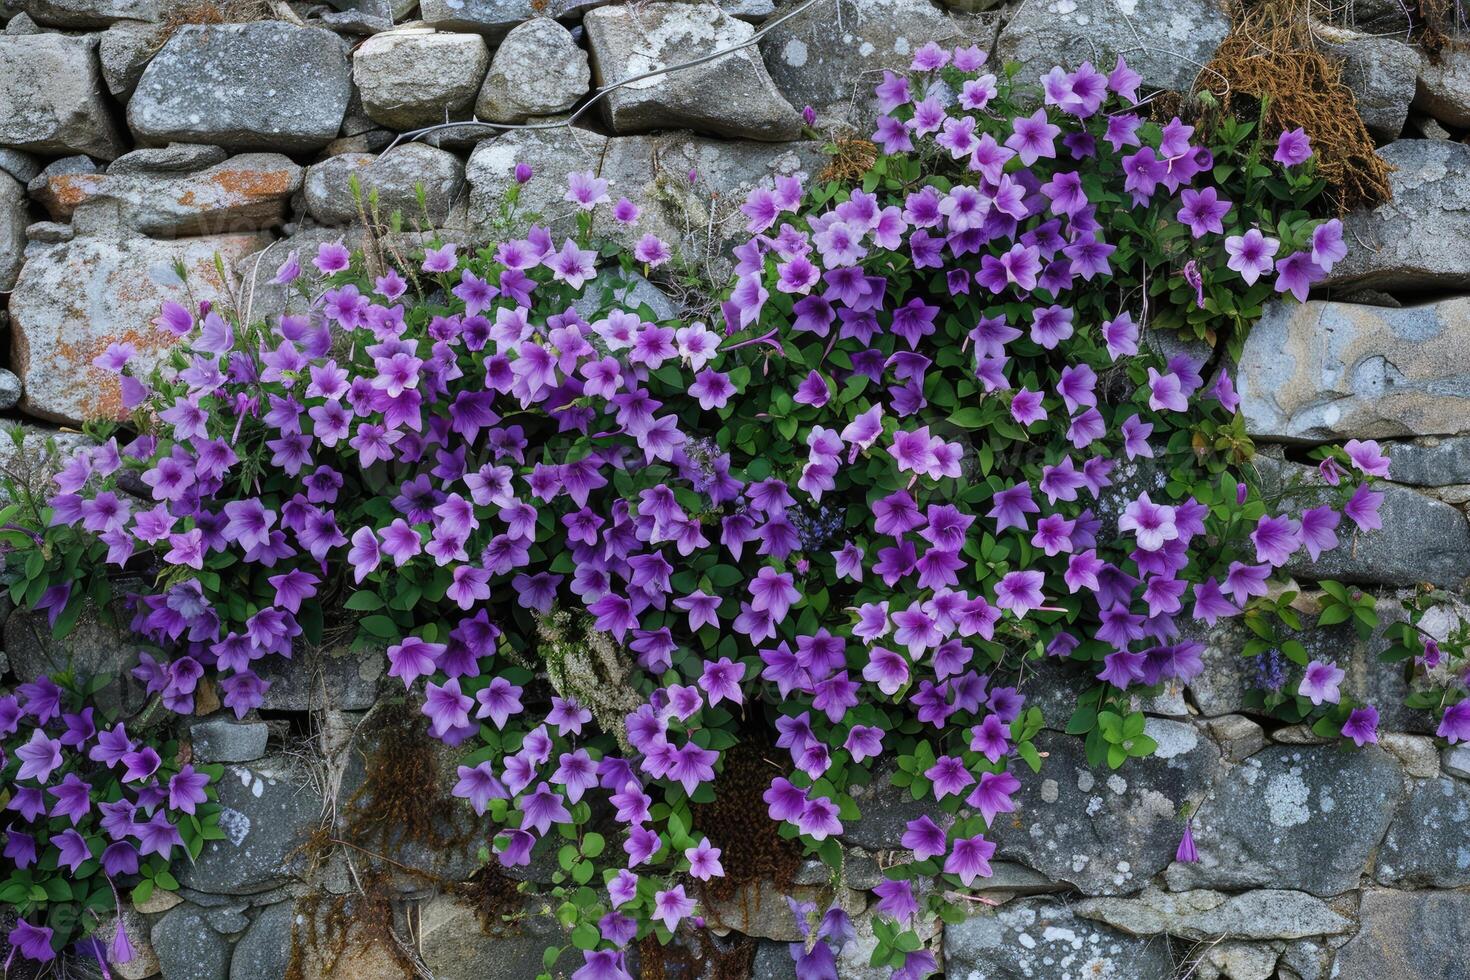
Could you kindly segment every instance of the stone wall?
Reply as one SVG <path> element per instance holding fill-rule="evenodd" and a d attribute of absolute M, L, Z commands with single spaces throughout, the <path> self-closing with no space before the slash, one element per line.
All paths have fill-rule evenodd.
<path fill-rule="evenodd" d="M 362 234 L 362 223 L 400 210 L 407 229 L 434 227 L 466 240 L 494 235 L 516 163 L 538 171 L 522 202 L 555 226 L 570 221 L 559 190 L 568 171 L 595 170 L 717 281 L 744 189 L 777 174 L 819 172 L 822 139 L 865 130 L 872 77 L 927 40 L 974 40 L 1038 74 L 1054 63 L 1125 54 L 1150 86 L 1186 86 L 1231 26 L 1214 0 L 823 0 L 736 55 L 617 91 L 571 129 L 507 132 L 459 125 L 389 149 L 399 133 L 448 121 L 541 122 L 573 109 L 596 87 L 744 40 L 778 12 L 769 1 L 603 3 L 599 0 L 204 0 L 5 0 L 0 15 L 0 319 L 9 335 L 0 409 L 42 433 L 120 411 L 119 391 L 90 361 L 117 338 L 157 359 L 164 343 L 148 322 L 185 265 L 195 299 L 228 297 L 257 317 L 282 312 L 293 301 L 269 279 L 289 251 Z M 1382 746 L 1352 752 L 1249 714 L 1246 695 L 1254 681 L 1238 627 L 1210 632 L 1205 675 L 1144 705 L 1160 753 L 1113 773 L 1089 769 L 1076 739 L 1045 731 L 1046 767 L 1024 785 L 1016 821 L 998 827 L 998 863 L 970 918 L 931 937 L 950 978 L 1308 979 L 1470 977 L 1470 748 L 1437 749 L 1427 717 L 1400 707 L 1407 686 L 1348 628 L 1309 633 L 1349 669 L 1346 687 L 1384 710 Z M 230 836 L 179 873 L 182 889 L 126 913 L 142 957 L 117 971 L 124 978 L 263 980 L 294 976 L 400 977 L 413 960 L 436 978 L 531 978 L 558 932 L 541 910 L 474 872 L 484 833 L 447 794 L 451 761 L 399 729 L 379 696 L 383 657 L 330 651 L 288 664 L 259 715 L 238 723 L 205 697 L 187 735 L 195 759 L 229 764 L 220 792 Z M 1385 623 L 1401 611 L 1399 591 L 1426 582 L 1460 593 L 1470 566 L 1470 280 L 1470 53 L 1452 46 L 1421 52 L 1399 0 L 1357 0 L 1349 15 L 1324 10 L 1314 33 L 1342 68 L 1393 176 L 1394 200 L 1346 219 L 1352 251 L 1311 304 L 1270 310 L 1247 342 L 1238 382 L 1264 480 L 1310 478 L 1293 460 L 1303 444 L 1370 437 L 1389 444 L 1396 483 L 1383 509 L 1385 528 L 1324 565 L 1299 567 L 1301 611 L 1312 621 L 1314 577 L 1338 577 L 1377 593 Z M 815 866 L 797 871 L 798 894 L 858 912 L 859 941 L 844 954 L 843 976 L 867 979 L 872 926 L 861 910 L 914 805 L 880 779 L 862 822 L 848 828 L 845 879 L 833 888 Z M 774 886 L 750 885 L 728 904 L 704 910 L 750 976 L 789 978 L 793 922 Z M 32 617 L 14 613 L 4 625 L 5 679 L 27 679 L 59 662 L 107 666 L 126 644 L 92 619 L 58 650 Z M 1060 725 L 1083 681 L 1049 664 L 1026 692 Z M 435 816 L 413 833 L 373 820 L 402 793 Z M 1199 864 L 1174 863 L 1182 805 L 1195 806 Z M 6 444 L 0 466 L 30 476 L 47 461 Z M 478 911 L 513 909 L 526 914 L 488 933 Z M 404 758 L 417 759 L 405 788 L 380 778 Z M 350 177 L 375 198 L 377 213 L 352 197 Z M 554 864 L 538 860 L 525 874 L 545 882 Z"/>

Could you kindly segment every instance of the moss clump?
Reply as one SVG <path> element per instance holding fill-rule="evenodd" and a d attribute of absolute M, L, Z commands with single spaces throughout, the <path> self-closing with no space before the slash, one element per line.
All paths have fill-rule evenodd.
<path fill-rule="evenodd" d="M 762 797 L 772 778 L 784 771 L 766 760 L 778 757 L 768 743 L 749 735 L 724 753 L 724 768 L 713 784 L 715 802 L 690 806 L 696 833 L 709 836 L 712 845 L 722 850 L 725 876 L 699 884 L 698 889 L 707 902 L 722 903 L 734 898 L 746 885 L 762 881 L 773 882 L 780 891 L 789 891 L 803 858 L 797 841 L 780 837 L 779 825 L 768 816 Z"/>

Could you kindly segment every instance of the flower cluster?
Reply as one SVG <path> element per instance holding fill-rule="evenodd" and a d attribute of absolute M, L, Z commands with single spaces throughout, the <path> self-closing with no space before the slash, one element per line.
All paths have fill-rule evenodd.
<path fill-rule="evenodd" d="M 877 87 L 879 158 L 859 187 L 777 178 L 740 207 L 750 238 L 734 250 L 734 280 L 715 324 L 666 318 L 617 287 L 674 262 L 671 247 L 649 232 L 627 253 L 591 242 L 594 210 L 634 228 L 639 209 L 593 173 L 572 174 L 563 201 L 572 216 L 479 249 L 436 242 L 407 266 L 352 255 L 339 242 L 287 260 L 276 277 L 310 299 L 310 313 L 249 325 L 222 309 L 167 303 L 157 324 L 181 339 L 170 366 L 138 377 L 125 342 L 98 359 L 121 374 L 138 432 L 110 437 L 71 462 L 44 517 L 51 554 L 86 553 L 80 565 L 42 557 L 16 587 L 62 617 L 108 568 L 156 572 L 161 587 L 137 597 L 133 629 L 149 645 L 134 674 L 172 710 L 190 711 L 197 678 L 211 673 L 227 705 L 243 716 L 265 696 L 259 664 L 343 628 L 385 649 L 390 675 L 421 696 L 427 727 L 466 753 L 454 792 L 498 827 L 494 859 L 513 867 L 555 848 L 580 980 L 626 978 L 621 948 L 654 933 L 663 943 L 700 922 L 709 881 L 740 874 L 740 855 L 700 826 L 701 807 L 717 799 L 730 748 L 757 739 L 775 764 L 758 805 L 793 843 L 840 869 L 843 833 L 862 816 L 852 790 L 881 777 L 932 806 L 902 834 L 911 857 L 877 886 L 876 963 L 907 979 L 934 972 L 919 929 L 990 870 L 992 820 L 1014 810 L 1019 767 L 1042 765 L 1031 741 L 1044 722 L 1021 683 L 1038 659 L 1066 660 L 1097 679 L 1069 721 L 1094 763 L 1115 766 L 1154 749 L 1130 697 L 1203 670 L 1195 624 L 1278 611 L 1273 575 L 1376 526 L 1385 461 L 1372 443 L 1323 451 L 1337 478 L 1332 497 L 1301 513 L 1272 508 L 1232 468 L 1249 455 L 1228 370 L 1192 353 L 1154 354 L 1149 335 L 1179 330 L 1229 346 L 1272 294 L 1299 298 L 1343 256 L 1341 224 L 1308 214 L 1320 189 L 1302 133 L 1282 134 L 1272 150 L 1251 123 L 1228 122 L 1209 146 L 1182 120 L 1150 121 L 1137 109 L 1139 78 L 1125 65 L 1050 72 L 1037 97 L 975 49 L 927 46 Z M 794 906 L 808 940 L 791 947 L 801 977 L 828 977 L 852 927 L 843 912 Z M 1293 704 L 1306 712 L 1342 705 L 1332 667 L 1300 660 Z M 601 645 L 620 670 L 581 681 L 564 648 Z M 1360 745 L 1374 734 L 1369 707 L 1335 723 Z M 120 474 L 140 479 L 144 500 L 122 492 Z"/>
<path fill-rule="evenodd" d="M 11 948 L 32 961 L 52 961 L 70 945 L 101 962 L 127 963 L 134 956 L 130 938 L 119 918 L 107 949 L 89 936 L 119 908 L 121 890 L 130 889 L 134 898 L 145 901 L 155 887 L 178 888 L 168 866 L 179 856 L 197 857 L 206 840 L 223 838 L 209 785 L 220 769 L 177 762 L 178 744 L 129 731 L 125 722 L 110 723 L 90 700 L 107 680 L 99 677 L 83 687 L 69 677 L 41 677 L 0 698 L 0 768 L 6 788 L 3 854 L 10 872 L 0 883 L 0 899 L 20 914 L 7 936 Z"/>

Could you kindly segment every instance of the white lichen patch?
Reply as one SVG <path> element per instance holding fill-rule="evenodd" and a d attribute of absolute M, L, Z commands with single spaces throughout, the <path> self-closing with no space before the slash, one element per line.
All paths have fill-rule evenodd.
<path fill-rule="evenodd" d="M 1288 772 L 1276 774 L 1268 782 L 1264 795 L 1269 821 L 1276 827 L 1286 828 L 1304 824 L 1310 819 L 1311 813 L 1309 806 L 1310 788 L 1302 778 L 1298 768 Z"/>

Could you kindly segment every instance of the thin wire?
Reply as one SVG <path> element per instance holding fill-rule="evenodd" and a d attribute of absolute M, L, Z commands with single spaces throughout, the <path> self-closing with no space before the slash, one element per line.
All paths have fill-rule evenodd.
<path fill-rule="evenodd" d="M 752 46 L 777 26 L 803 13 L 812 7 L 828 0 L 805 0 L 791 10 L 767 22 L 744 41 L 714 51 L 691 60 L 670 65 L 629 77 L 597 89 L 590 98 L 564 119 L 551 122 L 514 124 L 483 121 L 476 119 L 438 124 L 399 134 L 383 152 L 391 150 L 405 141 L 413 141 L 438 131 L 469 126 L 475 126 L 501 130 L 552 130 L 570 128 L 587 111 L 605 97 L 618 89 L 634 83 L 699 66 Z"/>

